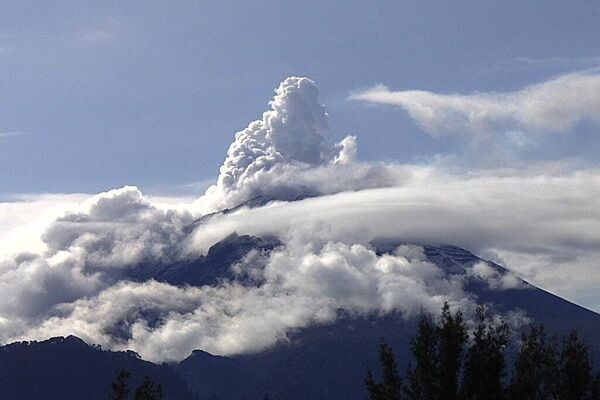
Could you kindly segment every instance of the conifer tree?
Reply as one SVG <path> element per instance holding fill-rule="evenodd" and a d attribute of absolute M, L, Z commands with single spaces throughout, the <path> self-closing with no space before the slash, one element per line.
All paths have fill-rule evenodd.
<path fill-rule="evenodd" d="M 161 385 L 156 383 L 146 376 L 143 382 L 136 390 L 134 394 L 134 400 L 161 400 L 163 397 L 162 389 Z"/>
<path fill-rule="evenodd" d="M 376 383 L 370 370 L 368 372 L 365 381 L 370 400 L 400 400 L 401 396 L 401 378 L 399 374 L 396 360 L 392 349 L 385 341 L 381 341 L 379 348 L 379 358 L 382 371 L 383 381 L 382 383 Z"/>
<path fill-rule="evenodd" d="M 462 391 L 462 398 L 469 400 L 493 400 L 502 399 L 504 395 L 503 379 L 505 372 L 505 365 L 504 352 L 509 342 L 509 327 L 504 321 L 495 324 L 486 319 L 484 306 L 477 307 L 476 319 L 477 323 L 466 358 Z"/>
<path fill-rule="evenodd" d="M 467 332 L 462 313 L 458 310 L 454 315 L 450 311 L 449 303 L 445 302 L 442 308 L 442 312 L 439 327 L 439 386 L 440 392 L 438 398 L 448 400 L 455 400 L 459 399 L 459 388 L 458 381 L 461 369 L 464 346 L 467 339 Z"/>
<path fill-rule="evenodd" d="M 439 338 L 439 328 L 435 322 L 429 314 L 425 314 L 420 319 L 416 334 L 411 341 L 411 350 L 414 360 L 414 366 L 409 366 L 407 370 L 406 379 L 406 383 L 404 390 L 406 397 L 411 400 L 436 400 L 438 397 L 440 381 L 437 371 L 439 370 L 438 348 Z"/>
<path fill-rule="evenodd" d="M 372 372 L 369 368 L 365 379 L 365 383 L 369 396 L 369 400 L 385 400 L 383 389 L 383 385 L 379 383 L 375 382 Z"/>
<path fill-rule="evenodd" d="M 114 381 L 112 382 L 111 386 L 112 390 L 109 396 L 109 400 L 127 400 L 129 393 L 128 380 L 131 374 L 123 369 L 118 372 L 116 377 Z"/>
<path fill-rule="evenodd" d="M 600 372 L 597 372 L 593 378 L 592 385 L 591 383 L 590 396 L 588 396 L 592 399 L 600 399 Z"/>
<path fill-rule="evenodd" d="M 577 331 L 574 330 L 564 339 L 559 364 L 559 395 L 561 400 L 569 400 L 592 399 L 594 388 L 595 381 L 592 370 L 592 365 L 589 358 L 587 345 L 582 342 L 579 337 Z"/>
<path fill-rule="evenodd" d="M 509 391 L 511 399 L 520 400 L 539 400 L 556 398 L 557 393 L 558 367 L 557 356 L 555 346 L 547 340 L 544 326 L 532 326 L 528 333 L 523 333 L 521 346 L 515 364 L 514 373 Z"/>

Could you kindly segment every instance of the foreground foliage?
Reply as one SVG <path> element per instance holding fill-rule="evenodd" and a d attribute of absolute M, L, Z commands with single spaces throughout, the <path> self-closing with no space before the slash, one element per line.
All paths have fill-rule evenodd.
<path fill-rule="evenodd" d="M 435 319 L 429 314 L 422 315 L 415 335 L 411 341 L 412 359 L 406 371 L 405 378 L 401 378 L 392 348 L 384 341 L 380 342 L 379 355 L 383 381 L 377 382 L 369 369 L 365 381 L 370 400 L 398 400 L 402 399 L 417 400 L 501 400 L 505 399 L 550 400 L 587 400 L 600 399 L 600 374 L 595 374 L 589 357 L 587 345 L 579 338 L 578 333 L 574 330 L 560 341 L 555 337 L 548 339 L 543 326 L 533 326 L 522 335 L 511 378 L 507 379 L 505 353 L 510 341 L 510 331 L 506 322 L 489 318 L 482 306 L 477 308 L 474 328 L 469 336 L 461 311 L 451 313 L 449 305 L 445 303 L 439 318 Z"/>
<path fill-rule="evenodd" d="M 143 383 L 134 391 L 134 400 L 159 400 L 163 399 L 163 394 L 161 385 L 153 381 L 149 377 L 145 376 Z M 109 400 L 128 400 L 130 391 L 128 385 L 128 381 L 131 375 L 130 373 L 124 370 L 120 370 L 117 375 L 111 386 L 111 392 L 109 395 Z"/>

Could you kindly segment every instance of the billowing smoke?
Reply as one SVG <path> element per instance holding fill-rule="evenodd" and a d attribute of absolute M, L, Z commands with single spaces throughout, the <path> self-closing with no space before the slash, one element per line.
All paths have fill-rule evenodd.
<path fill-rule="evenodd" d="M 288 200 L 347 190 L 393 184 L 394 177 L 383 174 L 380 166 L 362 165 L 350 179 L 347 169 L 342 167 L 352 164 L 357 150 L 356 137 L 348 136 L 334 146 L 327 146 L 323 135 L 328 128 L 328 116 L 324 106 L 318 102 L 318 90 L 312 80 L 304 77 L 288 77 L 276 89 L 274 98 L 269 102 L 271 109 L 263 114 L 262 119 L 250 123 L 247 128 L 235 134 L 235 139 L 228 149 L 226 158 L 221 168 L 216 185 L 210 187 L 204 196 L 198 200 L 197 207 L 204 212 L 213 211 L 237 205 L 245 201 L 258 197 L 275 200 Z M 364 179 L 377 174 L 377 182 Z M 343 184 L 330 184 L 345 176 Z M 333 179 L 321 179 L 326 175 Z"/>
<path fill-rule="evenodd" d="M 558 171 L 543 168 L 529 171 L 489 171 L 476 174 L 442 173 L 438 168 L 355 161 L 356 140 L 352 135 L 329 147 L 326 143 L 327 114 L 318 100 L 315 84 L 307 78 L 288 78 L 282 83 L 264 116 L 236 134 L 216 183 L 194 203 L 179 207 L 159 206 L 132 186 L 94 195 L 48 225 L 47 199 L 41 200 L 37 219 L 44 227 L 34 248 L 28 248 L 31 239 L 15 245 L 18 254 L 0 260 L 0 341 L 47 338 L 51 336 L 73 334 L 112 349 L 132 349 L 152 361 L 181 360 L 196 348 L 227 355 L 260 351 L 287 339 L 288 332 L 314 324 L 334 321 L 340 311 L 352 315 L 376 315 L 396 312 L 408 318 L 423 310 L 436 311 L 445 300 L 469 313 L 477 299 L 463 288 L 471 278 L 484 282 L 490 291 L 521 288 L 524 283 L 510 273 L 502 273 L 485 263 L 477 263 L 460 274 L 449 275 L 426 259 L 421 244 L 451 243 L 463 246 L 499 261 L 505 261 L 529 280 L 551 289 L 562 268 L 571 270 L 572 288 L 598 288 L 593 279 L 600 242 L 597 227 L 600 223 L 600 170 Z M 211 286 L 180 287 L 153 280 L 134 281 L 129 273 L 193 260 L 231 233 L 277 236 L 282 244 L 271 251 L 251 251 L 229 269 L 234 276 Z M 246 207 L 205 217 L 200 224 L 193 221 L 207 212 L 232 207 L 261 196 L 261 207 Z M 418 243 L 396 246 L 387 254 L 378 254 L 370 242 L 379 238 L 392 238 L 398 243 Z M 27 206 L 11 205 L 7 211 L 34 207 L 32 200 Z M 11 237 L 12 225 L 0 237 Z M 570 290 L 563 280 L 557 288 Z"/>

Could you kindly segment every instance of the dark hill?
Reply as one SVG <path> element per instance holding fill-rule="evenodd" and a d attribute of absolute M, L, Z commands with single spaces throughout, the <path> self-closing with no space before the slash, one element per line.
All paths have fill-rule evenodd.
<path fill-rule="evenodd" d="M 19 342 L 0 347 L 0 399 L 29 400 L 66 400 L 71 399 L 106 400 L 113 380 L 118 370 L 125 369 L 131 373 L 130 386 L 133 392 L 146 375 L 162 385 L 166 399 L 178 400 L 193 399 L 184 381 L 168 366 L 155 364 L 142 360 L 133 352 L 120 352 L 104 351 L 97 347 L 89 346 L 79 338 L 69 336 L 65 338 L 58 337 L 39 342 Z"/>

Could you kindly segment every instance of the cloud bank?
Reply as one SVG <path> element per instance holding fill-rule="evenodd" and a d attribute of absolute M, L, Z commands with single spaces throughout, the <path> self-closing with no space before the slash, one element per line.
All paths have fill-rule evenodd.
<path fill-rule="evenodd" d="M 399 107 L 406 111 L 421 128 L 433 136 L 454 135 L 487 135 L 498 130 L 509 131 L 516 129 L 539 133 L 558 133 L 570 131 L 579 123 L 587 121 L 600 123 L 600 75 L 596 73 L 571 73 L 546 82 L 525 87 L 515 92 L 499 93 L 477 93 L 468 95 L 454 94 L 442 94 L 419 90 L 399 91 L 391 91 L 386 87 L 381 85 L 362 92 L 351 95 L 351 99 L 376 104 L 386 104 Z"/>
<path fill-rule="evenodd" d="M 600 287 L 600 277 L 597 272 L 596 261 L 600 255 L 600 208 L 597 199 L 600 194 L 600 171 L 596 169 L 557 173 L 534 171 L 530 176 L 521 171 L 490 171 L 486 173 L 463 175 L 443 173 L 435 168 L 405 166 L 403 184 L 397 187 L 367 190 L 321 197 L 259 209 L 242 210 L 235 214 L 215 217 L 208 222 L 204 230 L 195 232 L 187 246 L 196 251 L 205 251 L 207 246 L 232 231 L 257 235 L 283 235 L 295 226 L 311 226 L 314 239 L 322 227 L 326 239 L 365 243 L 379 237 L 399 238 L 409 242 L 430 244 L 450 243 L 469 249 L 511 268 L 536 284 L 576 300 L 578 291 L 592 291 Z"/>
<path fill-rule="evenodd" d="M 460 274 L 448 274 L 427 260 L 420 245 L 446 243 L 462 246 L 510 268 L 533 283 L 576 300 L 582 294 L 595 293 L 600 284 L 597 262 L 600 256 L 600 208 L 597 201 L 600 194 L 600 170 L 565 170 L 541 167 L 527 170 L 497 170 L 466 173 L 444 172 L 436 167 L 355 161 L 356 137 L 350 136 L 331 146 L 326 145 L 327 112 L 318 101 L 317 89 L 310 79 L 291 77 L 282 82 L 263 117 L 236 134 L 216 182 L 196 201 L 186 204 L 176 199 L 149 199 L 136 187 L 128 186 L 89 197 L 81 195 L 26 199 L 0 205 L 0 221 L 8 221 L 0 235 L 12 241 L 0 251 L 0 342 L 73 334 L 112 349 L 133 349 L 152 362 L 180 360 L 196 349 L 228 355 L 260 351 L 287 339 L 289 332 L 315 324 L 334 321 L 340 314 L 363 315 L 398 313 L 408 318 L 423 310 L 437 311 L 444 300 L 468 312 L 478 300 L 464 290 L 465 283 L 473 279 L 485 282 L 489 290 L 519 289 L 523 283 L 511 273 L 500 273 L 486 263 L 477 263 Z M 204 287 L 179 287 L 152 280 L 132 282 L 129 273 L 137 268 L 151 268 L 192 260 L 232 233 L 277 236 L 283 244 L 270 252 L 252 251 L 231 268 L 235 278 Z M 247 202 L 259 196 L 264 200 L 259 208 L 246 206 L 204 217 L 190 234 L 190 223 L 207 213 Z M 377 238 L 393 239 L 402 244 L 387 254 L 378 254 L 370 243 Z M 592 297 L 581 297 L 593 305 Z"/>
<path fill-rule="evenodd" d="M 240 274 L 252 269 L 256 285 L 243 285 L 234 281 L 212 287 L 178 287 L 153 281 L 141 283 L 120 282 L 92 296 L 61 304 L 53 309 L 53 314 L 22 335 L 29 338 L 43 338 L 56 335 L 75 334 L 90 342 L 117 349 L 133 349 L 150 361 L 182 360 L 194 349 L 203 349 L 215 354 L 237 354 L 263 350 L 285 339 L 291 330 L 335 320 L 340 310 L 356 315 L 397 311 L 408 317 L 419 313 L 421 309 L 437 312 L 444 300 L 449 300 L 453 306 L 468 310 L 472 309 L 472 298 L 464 292 L 459 278 L 449 278 L 436 266 L 426 261 L 419 248 L 401 245 L 394 254 L 379 256 L 367 246 L 331 242 L 317 250 L 296 243 L 276 251 L 268 257 L 250 253 L 237 267 Z"/>

